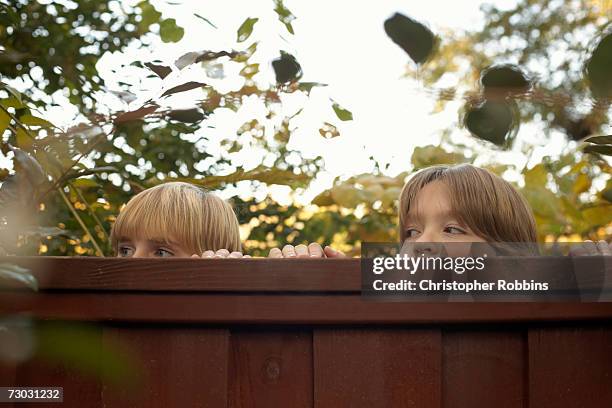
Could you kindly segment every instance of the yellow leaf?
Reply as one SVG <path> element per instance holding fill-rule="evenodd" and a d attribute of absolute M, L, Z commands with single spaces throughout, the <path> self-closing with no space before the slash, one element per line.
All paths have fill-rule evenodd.
<path fill-rule="evenodd" d="M 547 179 L 548 173 L 542 164 L 539 164 L 528 170 L 522 171 L 525 179 L 525 184 L 528 186 L 538 188 L 542 188 L 546 185 L 548 178 Z"/>
<path fill-rule="evenodd" d="M 312 201 L 312 204 L 319 206 L 326 206 L 333 205 L 334 201 L 331 195 L 330 191 L 325 191 L 315 197 Z"/>
<path fill-rule="evenodd" d="M 9 116 L 4 110 L 0 109 L 0 136 L 2 135 L 7 128 L 10 122 L 10 118 Z"/>
<path fill-rule="evenodd" d="M 592 226 L 601 226 L 606 225 L 612 222 L 612 205 L 605 205 L 601 206 L 587 208 L 582 211 L 582 215 L 585 220 Z"/>
<path fill-rule="evenodd" d="M 32 149 L 33 144 L 33 140 L 31 136 L 23 129 L 20 126 L 17 130 L 16 135 L 16 141 L 17 147 L 21 148 L 22 150 L 31 151 Z"/>
<path fill-rule="evenodd" d="M 589 176 L 583 173 L 580 173 L 576 178 L 576 180 L 573 186 L 573 191 L 575 194 L 579 194 L 588 191 L 591 185 L 591 180 Z"/>
<path fill-rule="evenodd" d="M 363 193 L 355 188 L 351 186 L 345 185 L 340 185 L 331 189 L 331 197 L 333 198 L 334 202 L 345 208 L 355 208 L 359 204 L 363 202 Z"/>

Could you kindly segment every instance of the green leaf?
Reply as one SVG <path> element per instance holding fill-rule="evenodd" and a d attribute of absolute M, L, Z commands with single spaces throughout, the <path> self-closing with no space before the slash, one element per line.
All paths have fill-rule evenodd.
<path fill-rule="evenodd" d="M 0 88 L 2 88 L 4 89 L 16 99 L 19 103 L 21 106 L 23 103 L 23 102 L 21 98 L 21 94 L 16 90 L 10 86 L 4 83 L 0 82 Z"/>
<path fill-rule="evenodd" d="M 593 136 L 588 138 L 583 142 L 598 144 L 612 144 L 612 135 L 607 135 L 605 136 Z"/>
<path fill-rule="evenodd" d="M 8 127 L 10 122 L 10 117 L 4 110 L 0 109 L 0 137 Z"/>
<path fill-rule="evenodd" d="M 334 102 L 332 106 L 334 111 L 339 119 L 342 121 L 348 121 L 353 120 L 353 116 L 351 112 L 343 108 L 337 103 Z"/>
<path fill-rule="evenodd" d="M 138 31 L 143 34 L 149 31 L 149 26 L 158 22 L 160 17 L 161 17 L 161 13 L 154 8 L 147 0 L 138 3 L 138 7 L 140 8 L 142 15 L 142 19 L 139 24 Z"/>
<path fill-rule="evenodd" d="M 300 65 L 294 56 L 286 52 L 281 50 L 281 57 L 272 61 L 272 66 L 275 72 L 276 80 L 278 84 L 282 84 L 293 81 L 299 79 L 302 75 L 302 71 Z"/>
<path fill-rule="evenodd" d="M 532 168 L 524 171 L 523 172 L 524 177 L 526 186 L 528 186 L 534 189 L 545 188 L 548 180 L 548 173 L 545 168 L 543 164 L 538 164 Z"/>
<path fill-rule="evenodd" d="M 20 109 L 24 107 L 24 105 L 22 101 L 14 96 L 11 96 L 8 98 L 0 100 L 0 105 L 1 105 L 6 108 L 12 107 L 16 109 Z"/>
<path fill-rule="evenodd" d="M 163 42 L 178 42 L 183 38 L 184 34 L 184 29 L 178 26 L 175 19 L 171 18 L 172 19 L 166 19 L 160 22 L 160 36 Z"/>
<path fill-rule="evenodd" d="M 594 145 L 589 145 L 585 147 L 584 147 L 583 151 L 586 153 L 592 153 L 590 154 L 596 153 L 609 156 L 612 155 L 612 145 L 598 145 L 592 144 Z"/>
<path fill-rule="evenodd" d="M 594 227 L 597 226 L 604 226 L 612 222 L 612 205 L 604 205 L 602 206 L 598 206 L 587 208 L 582 210 L 582 215 L 584 219 Z"/>
<path fill-rule="evenodd" d="M 179 178 L 175 181 L 183 181 L 206 187 L 211 189 L 245 180 L 256 181 L 268 184 L 286 185 L 296 187 L 302 186 L 308 181 L 309 177 L 305 174 L 296 174 L 292 171 L 288 170 L 283 170 L 276 168 L 270 168 L 263 166 L 259 166 L 255 168 L 247 171 L 240 169 L 231 174 L 223 176 L 209 176 L 202 179 L 184 178 Z"/>
<path fill-rule="evenodd" d="M 149 31 L 149 26 L 158 22 L 162 14 L 156 10 L 155 7 L 150 4 L 148 0 L 139 2 L 138 6 L 141 10 L 141 14 L 142 18 L 139 24 L 139 33 L 143 34 Z"/>
<path fill-rule="evenodd" d="M 39 290 L 37 280 L 33 275 L 29 273 L 29 270 L 13 264 L 1 263 L 0 266 L 0 287 L 14 287 L 16 282 L 19 285 L 24 285 L 35 291 Z"/>
<path fill-rule="evenodd" d="M 311 90 L 315 87 L 326 87 L 327 85 L 328 84 L 324 84 L 315 82 L 299 82 L 298 87 L 299 90 L 306 92 L 311 92 Z"/>
<path fill-rule="evenodd" d="M 279 21 L 284 24 L 290 34 L 294 35 L 294 31 L 291 23 L 295 18 L 291 11 L 285 7 L 282 0 L 275 0 L 275 7 L 274 11 L 277 13 Z"/>
<path fill-rule="evenodd" d="M 531 88 L 531 82 L 527 76 L 518 66 L 507 64 L 495 65 L 485 69 L 482 73 L 480 81 L 482 86 L 485 90 L 485 95 L 499 98 L 507 96 L 509 94 L 518 94 L 526 92 Z"/>
<path fill-rule="evenodd" d="M 195 123 L 199 122 L 205 118 L 204 114 L 200 110 L 193 108 L 195 109 L 175 110 L 168 112 L 168 117 L 174 120 L 186 123 Z"/>
<path fill-rule="evenodd" d="M 53 124 L 46 120 L 32 115 L 30 114 L 26 114 L 19 117 L 19 120 L 22 124 L 30 126 L 36 126 L 50 128 L 56 127 Z"/>
<path fill-rule="evenodd" d="M 258 18 L 247 18 L 242 24 L 237 31 L 237 42 L 243 42 L 247 40 L 250 36 L 252 33 L 255 24 L 258 20 Z"/>
<path fill-rule="evenodd" d="M 101 328 L 91 325 L 48 321 L 39 323 L 37 330 L 38 348 L 37 352 L 40 357 L 47 361 L 69 367 L 74 371 L 79 371 L 91 375 L 100 379 L 105 383 L 129 389 L 135 385 L 142 374 L 139 369 L 137 362 L 133 357 L 113 342 L 103 342 Z"/>
<path fill-rule="evenodd" d="M 436 38 L 429 28 L 418 22 L 406 16 L 396 12 L 394 15 L 385 21 L 384 26 L 385 31 L 390 38 L 395 43 L 401 48 L 412 58 L 415 63 L 420 64 L 426 61 L 432 53 L 437 43 Z"/>
<path fill-rule="evenodd" d="M 19 148 L 27 151 L 31 151 L 33 146 L 33 140 L 32 138 L 23 128 L 19 127 L 16 132 L 16 143 Z"/>
<path fill-rule="evenodd" d="M 80 178 L 71 182 L 71 183 L 73 187 L 85 189 L 90 188 L 97 188 L 101 186 L 93 179 L 87 178 Z"/>
<path fill-rule="evenodd" d="M 314 198 L 311 202 L 313 204 L 319 206 L 329 206 L 334 204 L 334 201 L 329 190 L 328 190 L 321 193 Z"/>
<path fill-rule="evenodd" d="M 463 154 L 445 151 L 444 149 L 438 146 L 429 145 L 431 146 L 416 147 L 413 152 L 411 159 L 415 171 L 416 170 L 433 165 L 442 164 L 456 164 L 468 162 L 470 161 Z"/>
<path fill-rule="evenodd" d="M 518 123 L 515 117 L 515 113 L 510 105 L 505 102 L 487 100 L 478 106 L 469 106 L 464 121 L 466 127 L 474 136 L 493 143 L 499 146 L 505 145 L 509 140 Z"/>
<path fill-rule="evenodd" d="M 612 33 L 608 33 L 607 35 L 603 36 L 597 46 L 593 51 L 589 59 L 586 64 L 585 69 L 586 76 L 589 81 L 589 85 L 592 93 L 595 98 L 609 99 L 612 98 L 612 75 L 610 75 L 610 66 L 612 62 Z"/>
<path fill-rule="evenodd" d="M 573 186 L 573 191 L 575 194 L 579 194 L 588 191 L 591 186 L 592 179 L 591 181 L 591 179 L 587 174 L 581 173 L 576 177 L 576 180 Z"/>
<path fill-rule="evenodd" d="M 331 188 L 331 197 L 335 203 L 343 207 L 348 208 L 354 208 L 365 201 L 365 195 L 363 191 L 357 189 L 353 186 L 349 185 L 339 185 Z"/>

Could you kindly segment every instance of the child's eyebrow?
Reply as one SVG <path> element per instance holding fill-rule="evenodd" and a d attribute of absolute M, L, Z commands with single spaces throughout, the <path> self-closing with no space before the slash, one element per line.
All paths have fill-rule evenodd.
<path fill-rule="evenodd" d="M 450 218 L 458 220 L 458 216 L 456 212 L 450 209 L 444 209 L 446 210 L 435 212 L 435 216 L 442 218 Z M 406 215 L 406 221 L 408 222 L 418 220 L 422 220 L 423 216 L 422 211 L 415 210 L 411 209 Z"/>
<path fill-rule="evenodd" d="M 156 238 L 158 239 L 152 239 L 148 241 L 152 243 L 152 244 L 157 245 L 163 246 L 166 245 L 175 246 L 179 246 L 179 244 L 175 242 L 168 240 L 162 239 Z"/>

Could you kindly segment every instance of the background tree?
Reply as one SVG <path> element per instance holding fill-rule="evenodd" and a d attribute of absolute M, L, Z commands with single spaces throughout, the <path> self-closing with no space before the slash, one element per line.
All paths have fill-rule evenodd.
<path fill-rule="evenodd" d="M 474 149 L 450 141 L 451 127 L 445 131 L 440 145 L 414 149 L 409 170 L 417 170 L 427 165 L 472 162 L 477 157 L 493 158 L 483 165 L 501 176 L 512 170 L 522 177 L 516 185 L 526 197 L 535 211 L 540 241 L 564 239 L 608 239 L 612 223 L 612 183 L 610 162 L 604 156 L 612 154 L 612 136 L 599 135 L 609 126 L 612 83 L 608 68 L 612 62 L 612 38 L 608 24 L 610 10 L 604 2 L 557 2 L 545 0 L 518 1 L 512 9 L 503 11 L 489 5 L 483 5 L 484 18 L 482 30 L 474 31 L 449 31 L 436 35 L 418 21 L 396 14 L 385 22 L 384 28 L 391 40 L 404 50 L 413 61 L 408 66 L 407 77 L 417 77 L 426 91 L 438 98 L 434 113 L 443 110 L 448 102 L 460 98 L 465 101 L 465 108 L 458 113 L 458 123 L 480 141 Z M 373 165 L 373 173 L 336 181 L 335 186 L 322 194 L 313 202 L 327 208 L 321 213 L 343 211 L 351 221 L 347 226 L 340 224 L 336 236 L 344 236 L 349 250 L 362 240 L 398 240 L 396 228 L 397 210 L 385 197 L 397 195 L 406 173 L 402 173 L 391 182 L 383 178 L 371 186 L 371 181 L 385 174 L 380 165 Z M 494 153 L 513 149 L 520 124 L 538 125 L 547 140 L 555 132 L 562 132 L 568 140 L 560 157 L 547 156 L 535 165 L 520 167 L 498 164 Z M 530 158 L 536 145 L 528 142 L 523 154 Z M 455 83 L 451 88 L 441 84 Z"/>
<path fill-rule="evenodd" d="M 150 30 L 158 31 L 164 41 L 178 41 L 184 31 L 170 19 L 165 19 L 146 1 L 134 7 L 109 10 L 114 1 L 107 4 L 79 3 L 74 10 L 53 2 L 45 8 L 35 1 L 11 5 L 3 5 L 4 33 L 11 38 L 4 58 L 21 58 L 18 63 L 5 69 L 0 97 L 0 122 L 3 134 L 2 152 L 13 158 L 14 170 L 1 170 L 0 204 L 3 208 L 3 248 L 10 253 L 81 254 L 110 254 L 108 236 L 111 224 L 120 207 L 135 193 L 164 180 L 184 180 L 213 190 L 242 182 L 289 185 L 294 188 L 306 185 L 322 166 L 320 158 L 304 159 L 300 152 L 288 149 L 292 120 L 301 110 L 287 116 L 280 108 L 281 95 L 307 93 L 318 84 L 300 82 L 301 68 L 294 56 L 281 50 L 277 59 L 272 62 L 276 81 L 262 86 L 253 80 L 260 65 L 251 61 L 259 42 L 248 42 L 258 18 L 248 18 L 236 31 L 241 50 L 198 51 L 185 54 L 169 66 L 156 61 L 129 61 L 121 68 L 154 81 L 158 91 L 154 97 L 141 101 L 142 83 L 120 83 L 123 89 L 115 94 L 126 102 L 124 111 L 113 112 L 95 104 L 92 92 L 105 89 L 95 70 L 95 63 L 106 50 L 122 49 L 131 39 L 146 47 Z M 230 135 L 219 145 L 208 139 L 205 131 L 208 120 L 219 111 L 238 111 L 246 99 L 259 101 L 267 111 L 266 118 L 273 120 L 274 126 L 266 129 L 257 119 L 246 121 L 236 135 Z M 45 107 L 51 97 L 46 93 L 58 90 L 69 96 L 84 117 L 83 123 L 66 130 L 59 129 L 37 112 L 36 106 Z M 240 65 L 241 87 L 236 91 L 219 92 L 213 84 L 215 75 L 230 63 Z M 248 169 L 230 157 L 243 149 L 261 155 L 263 164 Z M 284 30 L 292 32 L 292 15 L 280 1 L 275 1 L 275 9 Z M 32 80 L 42 71 L 30 92 L 19 93 L 6 82 Z M 50 45 L 57 41 L 67 44 L 64 57 L 45 59 Z M 192 107 L 185 109 L 174 109 L 173 97 L 191 91 Z M 37 41 L 39 27 L 59 25 L 60 29 Z M 238 201 L 241 221 L 249 223 L 249 205 Z M 199 82 L 182 79 L 188 71 L 198 74 Z M 81 66 L 77 81 L 72 78 L 75 64 Z M 334 104 L 339 116 L 351 113 Z M 22 22 L 22 13 L 32 17 Z M 104 31 L 104 35 L 94 35 L 97 30 Z M 337 133 L 331 123 L 327 127 Z"/>
<path fill-rule="evenodd" d="M 255 16 L 247 18 L 236 30 L 237 49 L 189 52 L 170 64 L 162 61 L 125 61 L 119 69 L 138 80 L 118 83 L 120 89 L 108 90 L 95 65 L 106 51 L 125 50 L 127 46 L 147 47 L 156 35 L 168 42 L 180 40 L 184 31 L 145 0 L 132 7 L 116 2 L 79 2 L 73 7 L 51 1 L 47 4 L 25 0 L 10 3 L 0 0 L 1 75 L 0 124 L 3 152 L 13 159 L 14 169 L 0 169 L 3 249 L 9 253 L 78 254 L 110 254 L 108 231 L 121 205 L 137 192 L 164 180 L 185 180 L 213 189 L 225 190 L 239 185 L 239 190 L 255 190 L 273 183 L 304 189 L 324 166 L 320 158 L 309 158 L 287 147 L 302 109 L 286 112 L 281 101 L 287 95 L 309 92 L 321 84 L 301 82 L 302 70 L 296 58 L 282 49 L 269 69 L 255 62 L 259 42 L 251 37 L 260 20 Z M 610 166 L 606 158 L 612 148 L 611 137 L 599 134 L 610 121 L 610 79 L 605 74 L 610 51 L 606 12 L 597 2 L 563 4 L 546 0 L 522 0 L 511 10 L 502 11 L 486 5 L 483 29 L 475 32 L 447 32 L 435 34 L 418 22 L 397 13 L 380 27 L 419 65 L 418 77 L 426 91 L 439 99 L 437 109 L 444 109 L 447 101 L 461 98 L 466 103 L 457 120 L 480 142 L 474 147 L 458 145 L 446 130 L 439 145 L 415 148 L 407 171 L 390 178 L 385 165 L 373 159 L 371 173 L 336 180 L 332 188 L 316 197 L 310 205 L 280 205 L 270 198 L 233 198 L 245 238 L 245 250 L 255 255 L 265 255 L 270 247 L 309 242 L 329 243 L 356 255 L 361 240 L 392 241 L 397 239 L 397 197 L 408 173 L 430 164 L 471 162 L 476 158 L 491 158 L 484 165 L 501 175 L 521 174 L 517 183 L 535 210 L 541 239 L 604 238 L 612 220 Z M 565 133 L 567 142 L 561 157 L 548 157 L 526 168 L 496 163 L 495 153 L 515 148 L 520 124 L 537 124 L 547 139 L 555 132 Z M 221 113 L 238 112 L 246 101 L 255 99 L 265 108 L 266 118 L 252 117 L 220 143 L 209 138 L 206 128 Z M 69 129 L 57 129 L 43 111 L 65 97 L 78 109 L 82 123 Z M 215 76 L 231 64 L 239 64 L 240 88 L 222 92 L 215 84 Z M 279 0 L 273 2 L 281 33 L 293 35 L 292 12 Z M 96 101 L 95 92 L 116 95 L 124 108 L 111 110 Z M 261 155 L 261 164 L 253 167 L 236 160 L 234 155 L 247 151 Z M 320 135 L 328 139 L 339 134 L 333 122 L 321 124 Z M 330 101 L 339 121 L 352 120 L 351 112 Z M 263 83 L 254 79 L 258 71 L 272 69 L 275 81 Z M 524 154 L 529 157 L 535 145 L 524 139 Z M 177 98 L 191 99 L 190 105 L 177 110 Z M 8 85 L 30 84 L 21 94 Z M 144 97 L 147 86 L 158 90 L 153 97 Z M 411 63 L 408 75 L 416 74 Z"/>

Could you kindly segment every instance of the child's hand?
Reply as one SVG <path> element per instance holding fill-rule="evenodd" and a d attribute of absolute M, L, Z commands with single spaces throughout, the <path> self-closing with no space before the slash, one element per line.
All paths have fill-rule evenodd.
<path fill-rule="evenodd" d="M 208 250 L 204 252 L 199 256 L 193 253 L 192 258 L 251 258 L 251 255 L 244 255 L 240 252 L 235 251 L 230 253 L 227 249 L 221 249 L 216 251 Z"/>
<path fill-rule="evenodd" d="M 275 248 L 271 249 L 268 256 L 270 258 L 346 258 L 345 254 L 328 246 L 323 248 L 317 243 L 310 243 L 308 246 L 301 244 L 294 247 L 293 245 L 285 245 L 282 250 Z"/>
<path fill-rule="evenodd" d="M 580 244 L 575 244 L 570 247 L 570 256 L 595 256 L 599 255 L 608 256 L 612 256 L 612 243 L 608 244 L 605 240 L 601 240 L 597 242 L 594 242 L 590 240 L 586 240 L 586 241 Z"/>

